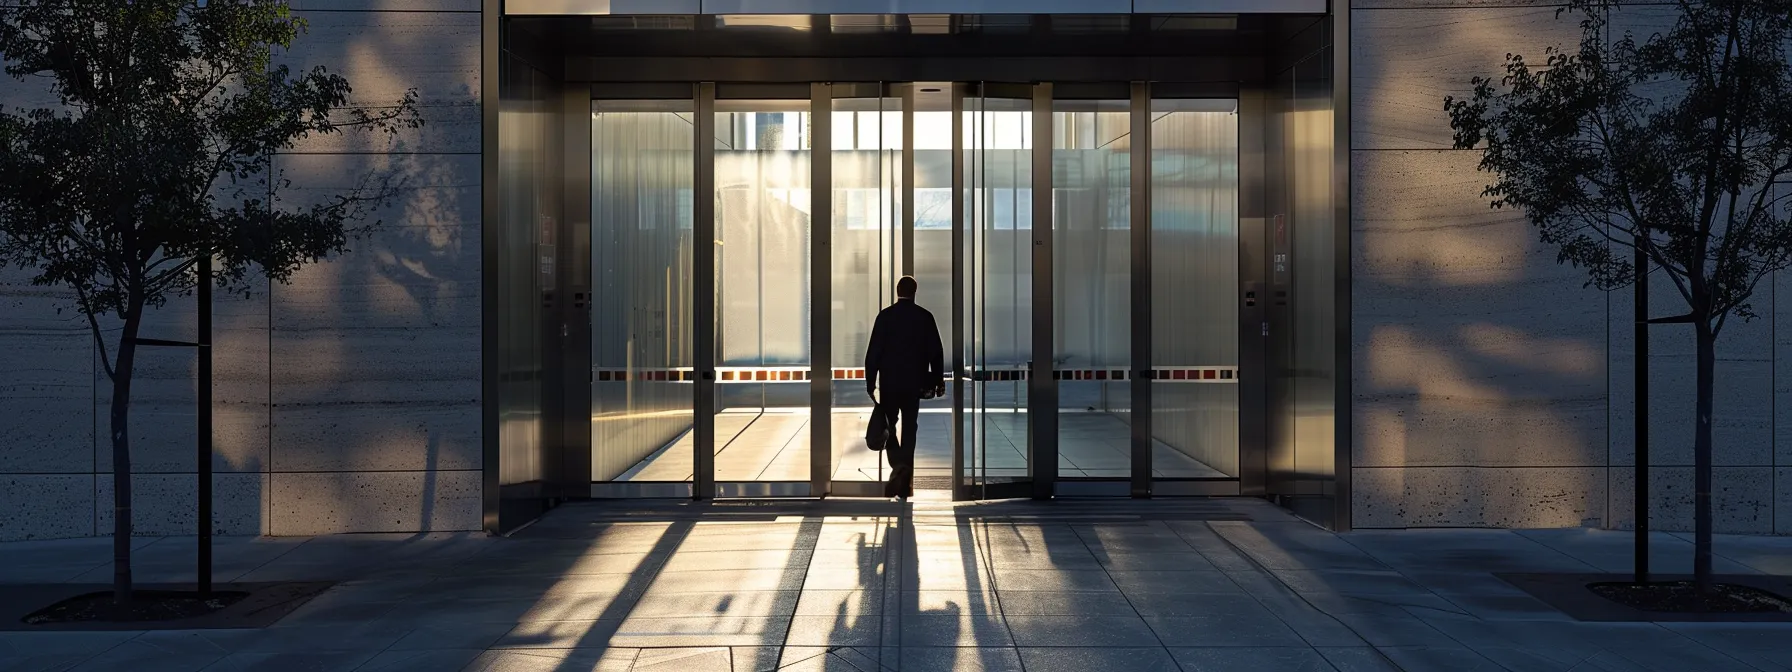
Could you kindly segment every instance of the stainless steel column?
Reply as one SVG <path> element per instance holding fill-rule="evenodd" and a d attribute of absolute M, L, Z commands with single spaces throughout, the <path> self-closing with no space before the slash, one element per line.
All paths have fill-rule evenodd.
<path fill-rule="evenodd" d="M 915 140 L 916 84 L 911 83 L 901 85 L 902 135 L 901 178 L 901 274 L 913 276 L 915 272 L 915 163 L 916 159 Z"/>
<path fill-rule="evenodd" d="M 1238 240 L 1239 322 L 1239 486 L 1241 495 L 1261 496 L 1267 494 L 1270 441 L 1270 373 L 1267 357 L 1270 324 L 1267 273 L 1269 255 L 1266 224 L 1268 203 L 1266 193 L 1270 162 L 1266 161 L 1266 126 L 1276 120 L 1269 104 L 1269 92 L 1258 87 L 1240 90 L 1238 113 L 1239 236 Z"/>
<path fill-rule="evenodd" d="M 951 212 L 952 306 L 951 349 L 948 360 L 952 373 L 952 413 L 951 418 L 952 472 L 954 500 L 969 499 L 964 470 L 964 379 L 967 373 L 964 358 L 964 326 L 968 318 L 965 297 L 965 160 L 963 113 L 966 86 L 955 82 L 951 87 L 951 140 L 950 145 L 951 179 Z"/>
<path fill-rule="evenodd" d="M 1151 198 L 1151 135 L 1150 92 L 1148 82 L 1134 82 L 1131 87 L 1130 222 L 1131 263 L 1131 418 L 1131 497 L 1150 498 L 1152 490 L 1152 449 L 1154 436 L 1152 425 L 1152 335 Z"/>
<path fill-rule="evenodd" d="M 500 87 L 502 76 L 500 49 L 502 0 L 483 0 L 481 18 L 480 105 L 481 123 L 481 193 L 480 216 L 481 270 L 480 274 L 481 354 L 480 412 L 482 469 L 481 528 L 490 534 L 503 531 L 500 515 L 501 468 L 502 456 L 500 411 L 502 407 L 500 378 L 503 374 L 499 305 L 505 268 L 503 246 L 503 183 L 500 178 L 500 110 L 504 103 Z M 267 486 L 273 486 L 271 473 Z"/>
<path fill-rule="evenodd" d="M 715 469 L 716 361 L 715 342 L 716 336 L 715 135 L 715 83 L 700 83 L 696 91 L 693 199 L 693 347 L 695 378 L 693 468 L 693 496 L 697 499 L 713 499 L 716 495 Z"/>
<path fill-rule="evenodd" d="M 563 206 L 557 264 L 560 271 L 558 281 L 562 327 L 560 343 L 562 351 L 560 371 L 548 372 L 561 384 L 561 466 L 558 497 L 587 499 L 591 492 L 593 455 L 592 408 L 592 260 L 593 144 L 591 87 L 584 83 L 562 84 L 561 100 L 563 169 L 561 195 Z"/>
<path fill-rule="evenodd" d="M 1333 437 L 1335 449 L 1333 531 L 1352 530 L 1352 476 L 1354 431 L 1352 401 L 1353 391 L 1351 221 L 1352 186 L 1350 173 L 1351 161 L 1351 1 L 1335 0 L 1331 5 L 1331 37 L 1330 41 L 1333 126 L 1332 151 L 1334 258 L 1334 346 Z"/>
<path fill-rule="evenodd" d="M 832 264 L 831 151 L 832 89 L 830 83 L 811 84 L 811 144 L 810 224 L 812 247 L 810 254 L 811 321 L 810 370 L 810 412 L 811 496 L 826 496 L 829 492 L 833 467 L 833 446 L 831 430 L 832 396 L 831 390 Z"/>
<path fill-rule="evenodd" d="M 1053 148 L 1052 83 L 1039 83 L 1033 87 L 1033 123 L 1031 184 L 1032 188 L 1032 351 L 1029 375 L 1029 418 L 1031 443 L 1029 450 L 1033 499 L 1048 499 L 1053 496 L 1058 464 L 1058 391 L 1055 376 L 1053 260 Z"/>

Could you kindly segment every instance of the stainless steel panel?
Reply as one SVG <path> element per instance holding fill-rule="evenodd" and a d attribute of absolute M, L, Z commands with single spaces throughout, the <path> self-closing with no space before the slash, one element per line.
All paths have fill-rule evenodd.
<path fill-rule="evenodd" d="M 559 298 L 556 294 L 556 239 L 561 230 L 562 186 L 562 88 L 552 77 L 511 54 L 502 54 L 497 119 L 496 215 L 487 225 L 496 234 L 487 241 L 488 272 L 494 275 L 492 292 L 484 302 L 496 314 L 486 338 L 495 342 L 495 396 L 486 403 L 496 414 L 497 459 L 489 467 L 497 470 L 497 529 L 512 529 L 544 511 L 567 482 L 559 426 L 564 410 L 556 402 L 563 397 L 563 382 L 544 365 L 561 355 Z"/>
<path fill-rule="evenodd" d="M 716 498 L 767 498 L 790 497 L 810 497 L 814 491 L 811 484 L 806 482 L 721 482 L 716 484 Z"/>
<path fill-rule="evenodd" d="M 1268 478 L 1267 489 L 1303 517 L 1333 529 L 1348 525 L 1347 503 L 1339 500 L 1349 474 L 1338 472 L 1348 461 L 1348 421 L 1339 416 L 1350 389 L 1342 369 L 1349 364 L 1348 318 L 1339 311 L 1348 309 L 1348 210 L 1339 189 L 1349 181 L 1338 174 L 1345 159 L 1338 146 L 1347 129 L 1338 118 L 1337 45 L 1330 44 L 1338 25 L 1329 17 L 1301 27 L 1303 39 L 1316 40 L 1322 47 L 1293 60 L 1276 78 L 1278 120 L 1266 135 L 1270 180 L 1271 224 L 1271 338 L 1267 358 L 1271 369 Z"/>
<path fill-rule="evenodd" d="M 1121 14 L 1133 12 L 1133 0 L 702 0 L 702 12 L 706 14 L 769 14 L 774 15 L 837 14 L 1077 14 Z"/>
<path fill-rule="evenodd" d="M 1057 482 L 1055 489 L 1056 497 L 1127 497 L 1133 495 L 1133 488 L 1130 482 L 1124 481 L 1093 481 L 1073 479 L 1062 479 Z"/>
<path fill-rule="evenodd" d="M 1196 86 L 1201 90 L 1231 87 L 1223 81 L 1256 80 L 1263 67 L 1263 57 L 1252 54 L 1233 56 L 993 56 L 970 59 L 962 58 L 870 57 L 839 58 L 805 55 L 776 58 L 774 67 L 767 59 L 745 57 L 669 56 L 568 56 L 565 61 L 568 80 L 643 83 L 675 81 L 772 82 L 806 89 L 809 81 L 951 81 L 978 80 L 1004 82 L 1040 80 L 1105 82 L 1120 79 L 1153 79 L 1169 73 L 1194 73 L 1222 84 Z"/>
<path fill-rule="evenodd" d="M 1239 484 L 1234 480 L 1159 480 L 1152 484 L 1154 497 L 1194 497 L 1239 496 Z M 1058 497 L 1128 497 L 1130 492 L 1130 484 L 1120 481 L 1098 481 L 1062 479 L 1057 482 L 1056 491 Z"/>
<path fill-rule="evenodd" d="M 915 275 L 915 163 L 918 148 L 915 141 L 916 85 L 911 83 L 900 86 L 901 94 L 902 126 L 900 200 L 902 212 L 900 220 L 901 230 L 901 246 L 900 261 L 902 275 Z"/>
<path fill-rule="evenodd" d="M 1293 430 L 1291 327 L 1287 257 L 1290 252 L 1288 228 L 1293 185 L 1288 127 L 1293 108 L 1293 73 L 1292 69 L 1277 74 L 1267 95 L 1264 131 L 1265 153 L 1265 254 L 1264 289 L 1259 298 L 1265 314 L 1263 330 L 1266 420 L 1264 424 L 1265 450 L 1265 490 L 1272 497 L 1282 498 L 1294 495 L 1296 476 Z"/>
<path fill-rule="evenodd" d="M 1161 14 L 1246 14 L 1285 13 L 1320 14 L 1327 12 L 1328 0 L 1132 0 L 1133 11 L 1138 13 Z"/>
<path fill-rule="evenodd" d="M 1032 214 L 1031 238 L 1033 244 L 1032 265 L 1032 352 L 1029 376 L 1029 457 L 1034 499 L 1051 499 L 1058 469 L 1057 384 L 1054 374 L 1053 251 L 1053 145 L 1052 84 L 1040 82 L 1033 89 Z"/>
<path fill-rule="evenodd" d="M 561 362 L 550 382 L 562 389 L 561 433 L 562 491 L 566 497 L 583 497 L 593 472 L 592 410 L 594 390 L 588 373 L 592 365 L 593 242 L 592 215 L 593 181 L 591 104 L 588 85 L 561 85 L 562 165 L 561 175 L 563 204 L 560 222 L 562 244 L 558 256 L 558 282 Z"/>
<path fill-rule="evenodd" d="M 481 353 L 482 529 L 490 533 L 502 532 L 500 467 L 502 460 L 501 421 L 503 410 L 501 377 L 505 370 L 499 333 L 502 327 L 498 298 L 503 286 L 499 264 L 504 239 L 501 226 L 489 225 L 503 220 L 504 184 L 500 175 L 501 156 L 500 111 L 504 105 L 500 84 L 505 80 L 504 59 L 500 51 L 501 0 L 482 0 L 481 100 L 500 102 L 481 106 L 481 221 L 489 224 L 481 227 L 481 257 L 484 262 L 481 274 Z"/>
<path fill-rule="evenodd" d="M 852 497 L 883 498 L 884 483 L 880 481 L 834 481 L 831 485 L 828 497 Z"/>
<path fill-rule="evenodd" d="M 716 294 L 718 275 L 716 271 L 715 170 L 715 83 L 698 84 L 694 125 L 695 140 L 693 222 L 694 255 L 693 270 L 695 295 L 693 299 L 693 357 L 695 370 L 694 437 L 695 441 L 693 498 L 710 499 L 718 496 L 715 477 L 716 430 L 716 343 L 718 332 L 716 325 Z"/>
<path fill-rule="evenodd" d="M 1333 436 L 1334 448 L 1332 529 L 1345 532 L 1352 528 L 1352 472 L 1354 439 L 1352 405 L 1352 277 L 1350 221 L 1352 187 L 1350 178 L 1351 132 L 1351 0 L 1333 0 L 1331 22 L 1331 107 L 1333 119 L 1331 155 L 1334 245 L 1334 284 L 1333 288 L 1334 339 Z"/>
<path fill-rule="evenodd" d="M 1152 308 L 1153 274 L 1151 241 L 1152 223 L 1151 212 L 1152 134 L 1150 88 L 1148 83 L 1136 82 L 1131 85 L 1130 220 L 1130 301 L 1131 423 L 1131 485 L 1128 495 L 1138 498 L 1146 498 L 1152 495 L 1152 456 L 1155 439 L 1153 428 L 1152 364 L 1153 316 Z"/>
<path fill-rule="evenodd" d="M 1154 485 L 1154 494 L 1161 497 L 1194 496 L 1240 496 L 1240 484 L 1236 481 L 1217 480 L 1211 481 L 1190 480 L 1188 481 L 1160 481 Z"/>
<path fill-rule="evenodd" d="M 826 496 L 833 472 L 832 387 L 832 277 L 833 255 L 831 214 L 833 210 L 832 139 L 833 101 L 830 85 L 818 82 L 811 88 L 810 205 L 810 232 L 812 248 L 809 252 L 810 264 L 811 315 L 810 336 L 810 439 L 811 491 Z"/>
<path fill-rule="evenodd" d="M 1336 467 L 1334 413 L 1336 374 L 1336 257 L 1337 233 L 1333 196 L 1332 122 L 1329 48 L 1294 66 L 1294 111 L 1289 120 L 1293 196 L 1290 221 L 1293 266 L 1291 282 L 1293 414 L 1297 503 L 1318 522 L 1329 524 L 1329 508 Z"/>
<path fill-rule="evenodd" d="M 679 498 L 691 498 L 693 494 L 692 483 L 638 482 L 606 482 L 590 484 L 589 493 L 590 498 L 607 499 Z"/>
<path fill-rule="evenodd" d="M 538 15 L 667 15 L 690 14 L 726 15 L 892 14 L 1122 14 L 1135 13 L 1170 14 L 1322 13 L 1327 9 L 1327 0 L 506 0 L 502 12 L 509 16 Z"/>
<path fill-rule="evenodd" d="M 1265 359 L 1269 325 L 1266 274 L 1269 252 L 1267 248 L 1265 132 L 1267 124 L 1275 120 L 1269 108 L 1268 92 L 1261 89 L 1247 89 L 1241 93 L 1239 101 L 1239 139 L 1238 162 L 1239 190 L 1238 299 L 1240 307 L 1238 327 L 1239 359 L 1239 439 L 1238 443 L 1240 491 L 1248 495 L 1266 494 L 1268 459 L 1268 372 Z"/>
<path fill-rule="evenodd" d="M 696 14 L 702 12 L 702 0 L 504 0 L 503 13 L 510 16 L 531 15 L 614 15 L 641 14 L 655 15 L 674 14 Z"/>
<path fill-rule="evenodd" d="M 953 498 L 957 500 L 970 498 L 970 491 L 965 471 L 965 375 L 966 368 L 965 347 L 965 324 L 969 316 L 966 309 L 966 251 L 965 242 L 966 212 L 965 139 L 964 116 L 966 86 L 954 82 L 951 86 L 951 177 L 950 192 L 952 234 L 951 263 L 951 338 L 948 365 L 953 373 L 951 384 L 952 421 L 951 425 Z"/>

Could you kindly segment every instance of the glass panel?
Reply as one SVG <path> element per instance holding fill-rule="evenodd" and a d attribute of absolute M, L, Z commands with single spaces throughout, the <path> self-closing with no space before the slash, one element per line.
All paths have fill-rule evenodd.
<path fill-rule="evenodd" d="M 900 275 L 902 110 L 900 98 L 836 98 L 833 102 L 832 135 L 832 341 L 831 366 L 837 370 L 856 370 L 863 366 L 873 324 L 879 311 L 894 300 L 894 284 Z M 833 384 L 833 480 L 883 481 L 887 468 L 880 453 L 867 449 L 863 437 L 872 404 L 863 380 L 847 379 Z"/>
<path fill-rule="evenodd" d="M 951 337 L 956 316 L 952 308 L 952 178 L 953 122 L 951 110 L 952 85 L 947 83 L 915 83 L 913 118 L 914 130 L 914 253 L 913 274 L 919 285 L 916 301 L 934 315 L 947 356 L 947 366 L 951 366 Z M 948 379 L 948 395 L 923 401 L 918 426 L 918 445 L 915 460 L 916 488 L 944 488 L 950 483 L 952 462 L 951 423 L 951 385 Z"/>
<path fill-rule="evenodd" d="M 1161 373 L 1152 388 L 1153 475 L 1170 478 L 1237 477 L 1239 473 L 1238 302 L 1238 129 L 1235 101 L 1152 100 L 1151 161 L 1152 346 L 1153 368 Z"/>
<path fill-rule="evenodd" d="M 692 477 L 694 389 L 688 374 L 692 367 L 691 294 L 694 121 L 691 101 L 600 101 L 592 106 L 592 320 L 593 336 L 592 481 L 690 481 Z"/>
<path fill-rule="evenodd" d="M 966 401 L 964 471 L 976 497 L 981 497 L 974 486 L 991 483 L 1024 481 L 1031 473 L 1028 454 L 1027 389 L 1023 374 L 1031 358 L 1031 196 L 1032 116 L 1030 99 L 967 97 L 964 113 L 966 198 L 965 266 L 966 332 L 964 358 L 972 378 Z"/>
<path fill-rule="evenodd" d="M 1126 478 L 1132 474 L 1131 388 L 1124 374 L 1132 360 L 1132 118 L 1130 101 L 1075 101 L 1054 102 L 1052 134 L 1052 259 L 1054 368 L 1058 373 L 1058 475 L 1065 478 Z"/>
<path fill-rule="evenodd" d="M 809 257 L 811 249 L 810 176 L 810 118 L 808 101 L 718 101 L 715 123 L 717 353 L 716 481 L 809 481 L 810 471 L 808 429 L 811 298 Z"/>

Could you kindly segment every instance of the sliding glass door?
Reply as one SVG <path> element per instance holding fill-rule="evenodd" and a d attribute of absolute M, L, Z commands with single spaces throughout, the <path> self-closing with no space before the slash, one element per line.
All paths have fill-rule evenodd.
<path fill-rule="evenodd" d="M 1239 477 L 1239 318 L 1238 121 L 1233 100 L 1154 99 L 1145 84 L 1055 89 L 1051 84 L 957 83 L 862 83 L 740 87 L 694 84 L 689 98 L 592 102 L 592 478 L 597 496 L 876 496 L 891 469 L 862 439 L 873 401 L 866 391 L 865 352 L 877 313 L 894 301 L 897 279 L 913 275 L 920 285 L 917 302 L 934 314 L 947 355 L 948 395 L 922 402 L 915 449 L 916 487 L 970 499 L 1080 495 L 1220 494 Z"/>

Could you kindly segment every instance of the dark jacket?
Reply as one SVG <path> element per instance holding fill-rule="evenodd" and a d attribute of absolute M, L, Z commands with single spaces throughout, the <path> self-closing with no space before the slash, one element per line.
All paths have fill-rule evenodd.
<path fill-rule="evenodd" d="M 891 401 L 921 398 L 923 392 L 941 385 L 943 381 L 943 348 L 936 322 L 932 314 L 909 299 L 899 299 L 896 303 L 882 310 L 876 319 L 867 351 L 865 365 L 868 390 L 876 389 L 881 379 L 883 395 L 880 401 Z"/>

